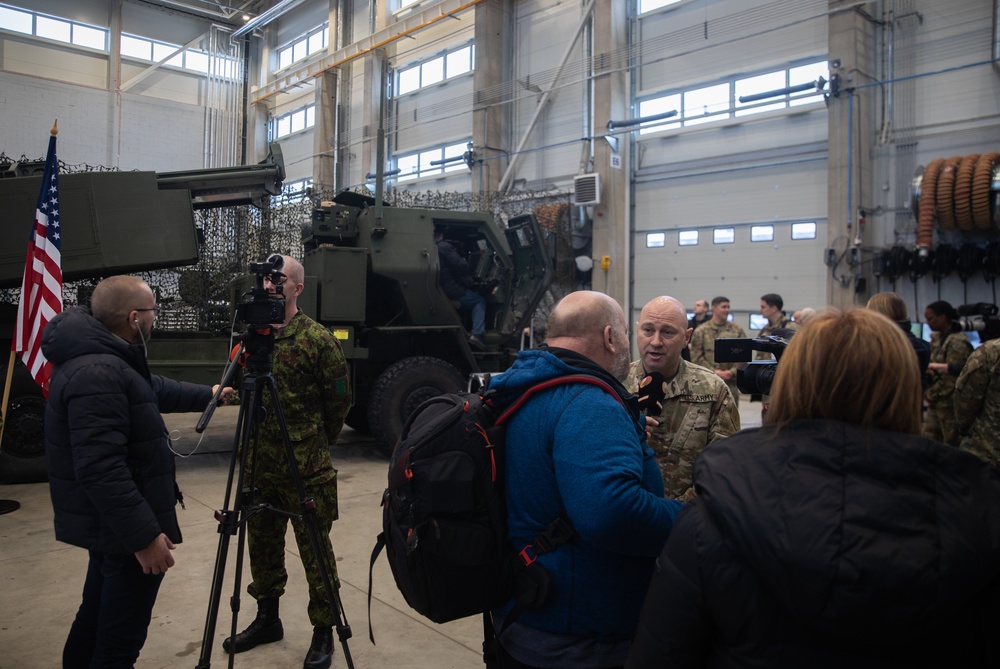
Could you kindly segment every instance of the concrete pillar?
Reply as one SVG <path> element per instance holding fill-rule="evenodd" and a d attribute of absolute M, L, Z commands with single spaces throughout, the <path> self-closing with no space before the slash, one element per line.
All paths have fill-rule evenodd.
<path fill-rule="evenodd" d="M 828 294 L 831 305 L 842 307 L 865 304 L 873 286 L 869 264 L 860 264 L 862 257 L 860 246 L 871 246 L 872 230 L 865 230 L 859 239 L 857 224 L 857 209 L 870 203 L 870 183 L 862 181 L 862 175 L 872 175 L 870 151 L 876 89 L 868 88 L 855 92 L 852 88 L 867 81 L 858 73 L 874 72 L 874 39 L 871 23 L 863 12 L 872 8 L 873 3 L 857 7 L 848 0 L 829 0 L 828 41 L 831 79 L 839 76 L 839 82 L 831 81 L 830 88 L 839 87 L 839 95 L 830 95 L 828 110 L 828 247 L 835 249 L 838 255 L 845 250 L 844 238 L 848 239 L 848 253 L 837 269 L 838 277 L 843 276 L 845 280 L 837 280 L 828 274 Z"/>
<path fill-rule="evenodd" d="M 601 139 L 594 143 L 594 169 L 600 176 L 602 190 L 601 203 L 593 208 L 593 252 L 595 264 L 592 276 L 593 289 L 607 294 L 621 303 L 625 311 L 629 313 L 630 288 L 628 284 L 630 257 L 629 231 L 631 206 L 629 196 L 627 141 L 619 141 L 618 167 L 612 167 L 613 150 L 609 143 Z M 596 0 L 594 7 L 593 35 L 594 107 L 592 136 L 600 137 L 605 133 L 608 119 L 629 119 L 629 70 L 617 62 L 610 62 L 611 54 L 621 53 L 627 43 L 629 28 L 626 3 L 619 0 Z M 607 271 L 602 268 L 601 260 L 605 255 L 611 259 Z"/>
<path fill-rule="evenodd" d="M 510 66 L 510 40 L 513 11 L 513 0 L 487 0 L 475 6 L 475 45 L 473 133 L 472 138 L 477 161 L 472 170 L 472 191 L 481 193 L 497 190 L 508 163 L 504 150 L 508 150 L 510 105 L 502 103 L 502 83 L 509 78 Z"/>
<path fill-rule="evenodd" d="M 315 78 L 315 104 L 316 114 L 313 132 L 313 183 L 315 191 L 333 191 L 336 186 L 337 104 L 338 78 L 337 70 L 330 70 Z"/>

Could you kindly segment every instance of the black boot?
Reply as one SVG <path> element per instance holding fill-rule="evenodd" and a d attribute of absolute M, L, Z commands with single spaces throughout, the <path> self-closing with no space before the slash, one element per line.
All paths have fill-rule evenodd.
<path fill-rule="evenodd" d="M 331 627 L 314 627 L 312 641 L 303 665 L 303 669 L 328 669 L 331 665 L 334 652 L 332 629 Z"/>
<path fill-rule="evenodd" d="M 275 642 L 283 639 L 283 628 L 278 613 L 278 598 L 257 600 L 258 609 L 257 616 L 246 629 L 235 636 L 235 645 L 232 638 L 224 639 L 223 648 L 227 653 L 240 653 L 251 649 L 260 644 Z"/>

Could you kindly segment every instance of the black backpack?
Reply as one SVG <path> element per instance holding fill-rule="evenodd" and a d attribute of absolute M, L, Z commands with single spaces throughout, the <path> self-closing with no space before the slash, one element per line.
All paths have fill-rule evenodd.
<path fill-rule="evenodd" d="M 598 385 L 618 399 L 610 385 L 596 376 L 581 374 L 553 378 L 523 390 L 514 400 L 501 405 L 495 392 L 489 389 L 483 394 L 446 394 L 423 402 L 408 419 L 390 461 L 388 483 L 382 499 L 383 526 L 371 558 L 372 566 L 384 545 L 394 579 L 409 606 L 432 621 L 441 623 L 496 609 L 515 596 L 515 606 L 505 619 L 505 627 L 525 610 L 542 606 L 548 594 L 548 574 L 535 561 L 536 556 L 553 550 L 572 539 L 573 531 L 567 521 L 557 517 L 530 545 L 516 553 L 507 542 L 504 473 L 506 421 L 535 393 L 559 385 L 579 383 Z M 371 569 L 369 585 L 369 614 L 370 618 Z"/>

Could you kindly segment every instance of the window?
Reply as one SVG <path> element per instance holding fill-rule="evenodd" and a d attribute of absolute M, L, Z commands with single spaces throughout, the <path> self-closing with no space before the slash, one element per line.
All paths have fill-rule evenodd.
<path fill-rule="evenodd" d="M 213 58 L 208 52 L 192 49 L 184 49 L 180 46 L 122 33 L 121 41 L 121 53 L 123 57 L 158 63 L 207 75 L 212 68 Z M 214 59 L 216 68 L 213 73 L 232 79 L 236 78 L 239 69 L 234 58 L 218 57 Z"/>
<path fill-rule="evenodd" d="M 678 242 L 679 246 L 683 246 L 698 245 L 699 235 L 698 230 L 686 230 L 678 232 Z"/>
<path fill-rule="evenodd" d="M 65 19 L 17 9 L 0 5 L 0 28 L 45 39 L 107 52 L 107 29 L 91 26 Z"/>
<path fill-rule="evenodd" d="M 150 61 L 151 60 L 152 44 L 149 40 L 142 39 L 123 34 L 121 38 L 121 54 L 128 57 Z"/>
<path fill-rule="evenodd" d="M 472 71 L 474 64 L 474 48 L 471 44 L 397 71 L 397 97 L 420 89 Z"/>
<path fill-rule="evenodd" d="M 816 222 L 809 222 L 807 223 L 793 223 L 791 229 L 791 240 L 816 239 Z"/>
<path fill-rule="evenodd" d="M 758 95 L 786 88 L 786 71 L 782 70 L 735 81 L 736 116 L 741 116 L 769 110 L 785 108 L 784 101 L 761 105 L 760 101 L 751 100 L 744 102 L 740 99 L 744 97 Z M 748 109 L 749 105 L 755 105 Z"/>
<path fill-rule="evenodd" d="M 656 232 L 654 233 L 647 233 L 646 238 L 646 248 L 660 248 L 665 246 L 666 235 L 662 232 Z"/>
<path fill-rule="evenodd" d="M 0 29 L 8 30 L 108 53 L 108 29 L 0 5 Z M 212 56 L 205 52 L 123 33 L 120 44 L 122 57 L 149 62 L 159 62 L 171 56 L 164 64 L 204 74 L 209 72 Z M 235 59 L 220 57 L 216 59 L 219 74 L 231 78 L 236 76 L 238 68 Z"/>
<path fill-rule="evenodd" d="M 277 70 L 282 70 L 293 64 L 327 48 L 329 39 L 329 23 L 325 23 L 297 37 L 289 43 L 277 49 Z"/>
<path fill-rule="evenodd" d="M 829 79 L 829 64 L 824 60 L 788 68 L 747 76 L 734 77 L 728 81 L 707 86 L 700 86 L 638 101 L 638 117 L 651 116 L 673 110 L 679 111 L 677 117 L 641 125 L 640 134 L 707 123 L 819 102 L 823 101 L 823 93 L 814 86 L 820 78 Z M 796 86 L 805 88 L 799 91 L 791 91 Z"/>
<path fill-rule="evenodd" d="M 209 69 L 209 57 L 207 53 L 189 50 L 185 53 L 185 68 L 207 74 Z"/>
<path fill-rule="evenodd" d="M 468 142 L 462 142 L 428 149 L 420 152 L 397 157 L 395 161 L 395 167 L 399 170 L 398 183 L 423 177 L 464 170 L 468 168 L 463 159 L 465 153 L 468 149 Z"/>
<path fill-rule="evenodd" d="M 272 119 L 270 124 L 271 132 L 271 139 L 275 140 L 300 131 L 313 127 L 315 124 L 315 105 L 313 104 L 292 111 Z"/>
<path fill-rule="evenodd" d="M 79 24 L 73 24 L 72 31 L 72 38 L 73 44 L 90 48 L 102 51 L 107 51 L 107 32 L 97 28 L 93 28 Z"/>
<path fill-rule="evenodd" d="M 728 82 L 685 92 L 683 96 L 683 116 L 685 125 L 692 125 L 709 122 L 729 117 L 730 92 Z"/>
<path fill-rule="evenodd" d="M 639 8 L 638 10 L 640 14 L 652 11 L 675 4 L 682 0 L 639 0 Z"/>
<path fill-rule="evenodd" d="M 732 244 L 735 240 L 735 229 L 730 227 L 731 228 L 717 228 L 713 230 L 713 242 L 716 244 Z"/>
<path fill-rule="evenodd" d="M 754 226 L 751 226 L 751 242 L 764 242 L 773 241 L 774 235 L 774 230 L 772 225 L 758 225 Z"/>
<path fill-rule="evenodd" d="M 30 12 L 19 11 L 9 7 L 0 6 L 0 28 L 11 31 L 30 35 L 33 34 L 33 16 Z"/>
<path fill-rule="evenodd" d="M 36 18 L 36 36 L 66 43 L 71 43 L 72 24 L 68 21 L 58 20 L 38 15 Z"/>
<path fill-rule="evenodd" d="M 640 134 L 680 127 L 681 123 L 679 114 L 681 106 L 681 94 L 675 94 L 639 103 L 639 117 L 648 117 L 672 111 L 677 111 L 679 116 L 641 124 L 640 129 Z"/>
<path fill-rule="evenodd" d="M 825 80 L 829 80 L 830 76 L 828 62 L 822 61 L 789 69 L 789 86 L 796 86 L 801 84 L 815 82 L 821 77 Z M 788 106 L 795 106 L 823 101 L 823 93 L 814 89 L 798 93 L 792 95 Z"/>

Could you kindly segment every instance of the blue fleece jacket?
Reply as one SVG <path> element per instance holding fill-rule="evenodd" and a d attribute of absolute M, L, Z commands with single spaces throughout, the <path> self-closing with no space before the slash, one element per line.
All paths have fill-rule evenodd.
<path fill-rule="evenodd" d="M 607 639 L 631 639 L 656 558 L 665 543 L 681 504 L 664 498 L 662 478 L 652 452 L 645 442 L 643 428 L 633 400 L 626 409 L 606 390 L 587 384 L 572 384 L 547 389 L 526 402 L 508 423 L 506 450 L 508 537 L 514 550 L 522 550 L 558 516 L 568 520 L 576 531 L 572 541 L 537 559 L 552 577 L 552 595 L 543 609 L 522 613 L 517 623 L 550 633 Z M 499 391 L 518 389 L 551 378 L 598 367 L 585 357 L 559 349 L 524 350 L 509 370 L 493 378 L 488 386 Z M 624 387 L 607 377 L 626 396 Z"/>

